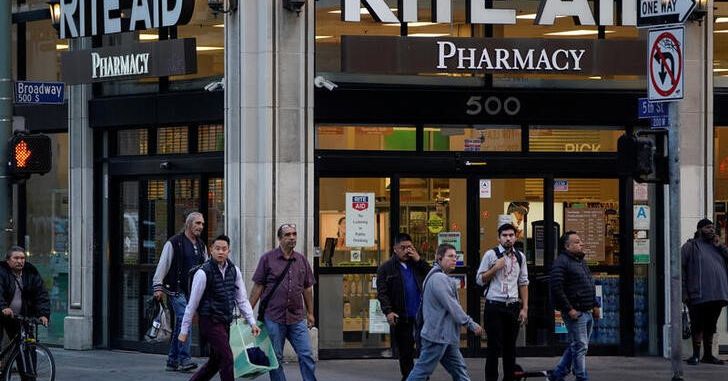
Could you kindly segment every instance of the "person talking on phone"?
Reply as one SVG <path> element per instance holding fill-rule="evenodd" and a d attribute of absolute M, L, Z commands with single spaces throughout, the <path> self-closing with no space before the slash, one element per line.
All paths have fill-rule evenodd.
<path fill-rule="evenodd" d="M 485 252 L 478 270 L 476 280 L 477 284 L 485 287 L 484 295 L 485 301 L 483 318 L 488 340 L 488 347 L 485 370 L 486 381 L 497 381 L 499 373 L 498 368 L 498 359 L 502 354 L 503 362 L 503 381 L 513 381 L 516 356 L 516 341 L 520 327 L 526 323 L 528 314 L 528 275 L 525 255 L 513 247 L 516 241 L 516 228 L 513 224 L 505 223 L 498 228 L 498 237 L 499 245 Z"/>
<path fill-rule="evenodd" d="M 415 339 L 414 334 L 416 317 L 421 298 L 423 281 L 430 269 L 430 265 L 422 258 L 413 245 L 411 236 L 402 232 L 395 237 L 393 249 L 395 254 L 378 268 L 376 282 L 378 300 L 390 326 L 393 355 L 399 359 L 402 380 L 406 380 L 414 365 L 415 352 Z"/>

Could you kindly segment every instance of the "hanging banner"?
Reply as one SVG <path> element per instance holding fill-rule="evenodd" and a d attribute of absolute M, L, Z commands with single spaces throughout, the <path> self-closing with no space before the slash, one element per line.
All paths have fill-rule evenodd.
<path fill-rule="evenodd" d="M 346 213 L 346 246 L 351 247 L 369 247 L 375 245 L 375 193 L 347 193 L 345 197 Z"/>

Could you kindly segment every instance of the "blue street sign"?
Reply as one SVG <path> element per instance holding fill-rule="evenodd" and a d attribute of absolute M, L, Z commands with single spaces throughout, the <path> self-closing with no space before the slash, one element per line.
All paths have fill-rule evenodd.
<path fill-rule="evenodd" d="M 643 119 L 659 117 L 668 117 L 669 113 L 669 102 L 651 102 L 646 98 L 639 98 L 638 103 L 638 118 Z"/>
<path fill-rule="evenodd" d="M 668 128 L 669 126 L 669 117 L 665 116 L 660 116 L 662 117 L 655 117 L 651 118 L 650 125 L 651 129 L 657 129 Z"/>
<path fill-rule="evenodd" d="M 15 104 L 63 104 L 64 100 L 64 83 L 60 82 L 43 82 L 17 81 L 14 86 L 15 100 Z"/>

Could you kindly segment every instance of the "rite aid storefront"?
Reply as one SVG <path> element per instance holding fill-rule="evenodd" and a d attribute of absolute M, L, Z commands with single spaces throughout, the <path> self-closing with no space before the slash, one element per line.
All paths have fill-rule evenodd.
<path fill-rule="evenodd" d="M 597 325 L 589 351 L 609 355 L 659 354 L 662 346 L 663 302 L 663 259 L 662 208 L 662 186 L 636 184 L 616 162 L 617 140 L 621 135 L 646 128 L 637 117 L 637 98 L 646 96 L 645 69 L 646 36 L 634 27 L 636 10 L 622 14 L 607 8 L 596 21 L 588 2 L 562 3 L 560 12 L 547 2 L 522 1 L 494 2 L 493 9 L 461 0 L 434 10 L 422 2 L 396 13 L 396 2 L 369 2 L 321 0 L 316 5 L 315 167 L 315 243 L 322 251 L 316 263 L 320 357 L 388 357 L 389 340 L 371 310 L 377 266 L 391 257 L 392 237 L 398 232 L 409 232 L 419 252 L 432 262 L 438 242 L 453 242 L 463 255 L 455 274 L 461 281 L 460 302 L 469 315 L 482 319 L 482 289 L 475 285 L 475 275 L 483 253 L 497 244 L 497 221 L 510 218 L 518 227 L 519 243 L 527 256 L 531 283 L 529 321 L 517 341 L 521 355 L 557 355 L 564 349 L 565 329 L 549 304 L 548 272 L 556 254 L 556 238 L 566 230 L 576 230 L 587 243 L 587 258 L 603 299 L 604 317 Z M 371 247 L 347 246 L 346 193 L 373 193 L 375 229 Z M 462 331 L 461 347 L 468 356 L 483 356 L 488 341 Z M 410 22 L 399 24 L 397 13 Z"/>

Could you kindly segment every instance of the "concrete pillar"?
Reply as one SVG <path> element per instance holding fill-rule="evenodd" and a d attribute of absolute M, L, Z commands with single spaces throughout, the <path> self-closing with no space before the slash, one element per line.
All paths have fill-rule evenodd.
<path fill-rule="evenodd" d="M 311 259 L 313 231 L 313 131 L 312 79 L 313 71 L 313 4 L 304 5 L 300 14 L 283 9 L 281 1 L 268 2 L 253 0 L 243 0 L 236 12 L 226 16 L 225 39 L 225 123 L 226 136 L 225 157 L 225 180 L 226 228 L 231 238 L 236 261 L 241 267 L 248 285 L 261 255 L 277 245 L 275 230 L 279 224 L 288 222 L 297 224 L 299 239 L 297 248 Z"/>
<path fill-rule="evenodd" d="M 685 45 L 683 50 L 685 55 L 684 80 L 684 99 L 676 104 L 680 111 L 680 146 L 681 206 L 680 211 L 681 233 L 681 243 L 694 236 L 697 222 L 704 217 L 712 218 L 713 210 L 713 70 L 713 12 L 711 4 L 708 8 L 708 15 L 700 22 L 685 22 Z M 683 358 L 692 355 L 691 340 L 683 340 Z M 665 315 L 669 317 L 669 304 Z M 719 331 L 725 331 L 725 327 L 718 327 Z"/>
<path fill-rule="evenodd" d="M 90 128 L 88 102 L 91 96 L 91 85 L 74 85 L 68 87 L 69 145 L 73 148 L 69 150 L 69 192 L 70 196 L 69 211 L 70 250 L 69 255 L 69 310 L 64 322 L 64 347 L 68 349 L 85 350 L 93 348 L 93 303 L 94 297 L 93 276 L 94 243 L 93 236 L 93 134 Z M 71 51 L 92 48 L 89 37 L 69 40 Z"/>

